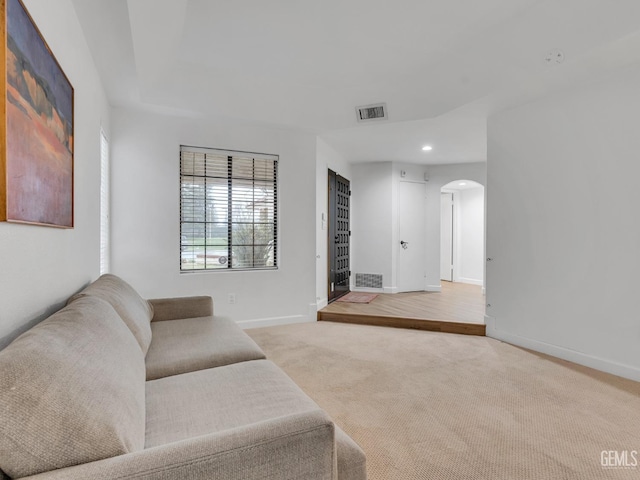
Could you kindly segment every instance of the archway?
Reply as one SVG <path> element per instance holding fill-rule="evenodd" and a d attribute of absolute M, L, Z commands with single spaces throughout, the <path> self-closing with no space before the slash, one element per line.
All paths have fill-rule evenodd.
<path fill-rule="evenodd" d="M 474 181 L 460 178 L 441 187 L 441 239 L 440 258 L 441 280 L 477 285 L 484 287 L 485 203 L 484 186 Z"/>

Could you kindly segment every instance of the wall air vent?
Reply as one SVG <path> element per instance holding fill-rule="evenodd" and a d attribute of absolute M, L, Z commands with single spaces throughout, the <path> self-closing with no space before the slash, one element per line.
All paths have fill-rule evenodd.
<path fill-rule="evenodd" d="M 356 273 L 356 282 L 354 286 L 364 288 L 383 288 L 383 276 L 380 274 L 372 274 Z"/>
<path fill-rule="evenodd" d="M 388 118 L 387 112 L 387 108 L 386 103 L 378 103 L 380 104 L 375 104 L 357 107 L 356 106 L 357 120 L 360 122 L 364 122 L 378 120 L 384 120 Z"/>

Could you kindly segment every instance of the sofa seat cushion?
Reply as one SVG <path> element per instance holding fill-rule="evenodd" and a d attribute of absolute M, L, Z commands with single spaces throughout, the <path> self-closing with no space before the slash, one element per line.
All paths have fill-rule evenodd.
<path fill-rule="evenodd" d="M 258 345 L 232 320 L 222 317 L 202 317 L 196 318 L 151 322 L 152 342 L 146 357 L 147 379 L 149 380 L 251 360 L 264 359 L 265 355 Z"/>
<path fill-rule="evenodd" d="M 268 360 L 256 360 L 164 378 L 147 382 L 147 420 L 145 449 L 195 437 L 232 429 L 291 415 L 316 411 L 319 407 L 281 370 Z M 335 432 L 337 458 L 338 480 L 366 480 L 366 458 L 359 446 L 337 426 Z"/>
<path fill-rule="evenodd" d="M 117 276 L 110 274 L 105 274 L 89 285 L 83 290 L 69 299 L 68 304 L 79 298 L 90 296 L 98 297 L 110 303 L 131 331 L 138 342 L 143 353 L 146 354 L 151 342 L 151 331 L 150 322 L 153 316 L 153 310 L 149 302 L 142 298 L 133 287 Z"/>
<path fill-rule="evenodd" d="M 312 411 L 320 408 L 283 372 L 269 360 L 256 360 L 164 378 L 147 382 L 146 395 L 146 432 L 145 449 L 194 437 L 231 429 L 287 415 Z"/>
<path fill-rule="evenodd" d="M 143 449 L 145 436 L 145 380 L 144 357 L 134 337 L 111 305 L 98 298 L 85 297 L 77 300 L 20 336 L 0 353 L 0 410 L 2 417 L 0 424 L 0 468 L 13 479 L 136 451 Z"/>

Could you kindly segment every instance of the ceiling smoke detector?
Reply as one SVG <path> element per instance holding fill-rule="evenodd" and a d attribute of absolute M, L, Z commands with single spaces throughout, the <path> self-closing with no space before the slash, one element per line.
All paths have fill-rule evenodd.
<path fill-rule="evenodd" d="M 356 107 L 357 118 L 358 122 L 364 122 L 378 120 L 384 120 L 388 118 L 387 112 L 387 108 L 386 103 L 378 103 L 380 104 L 375 104 Z"/>

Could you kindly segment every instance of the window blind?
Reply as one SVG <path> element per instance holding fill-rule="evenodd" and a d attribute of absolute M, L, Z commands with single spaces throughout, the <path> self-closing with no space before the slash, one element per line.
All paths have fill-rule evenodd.
<path fill-rule="evenodd" d="M 109 145 L 105 133 L 101 129 L 100 136 L 100 144 L 101 148 L 100 153 L 101 177 L 100 192 L 100 274 L 108 273 L 110 269 L 110 224 L 109 191 L 110 187 L 109 168 Z"/>
<path fill-rule="evenodd" d="M 180 267 L 182 272 L 209 270 L 266 269 L 278 268 L 278 227 L 277 196 L 278 156 L 271 155 L 181 146 L 180 155 Z"/>

